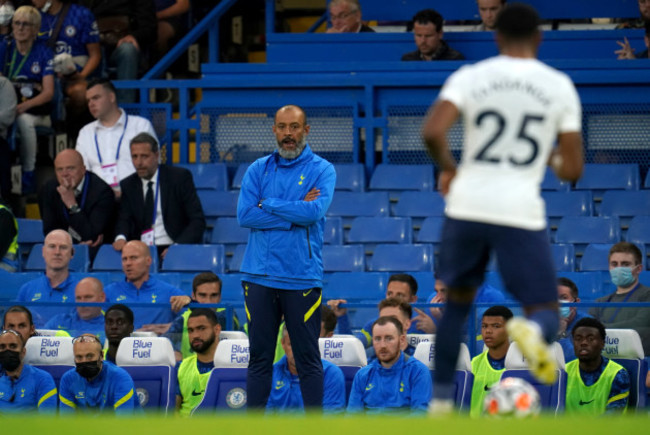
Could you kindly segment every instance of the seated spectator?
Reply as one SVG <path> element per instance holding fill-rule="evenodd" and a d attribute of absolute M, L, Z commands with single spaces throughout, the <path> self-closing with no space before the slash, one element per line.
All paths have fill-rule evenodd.
<path fill-rule="evenodd" d="M 45 273 L 41 277 L 25 283 L 20 289 L 16 300 L 20 302 L 74 302 L 74 292 L 78 279 L 70 275 L 69 265 L 74 253 L 72 239 L 69 233 L 63 230 L 52 230 L 45 238 L 42 250 L 45 266 Z M 67 313 L 69 308 L 59 307 L 35 306 L 31 310 L 34 318 L 34 322 L 37 328 L 43 327 L 54 315 Z"/>
<path fill-rule="evenodd" d="M 575 325 L 581 318 L 592 317 L 574 307 L 563 306 L 564 303 L 575 303 L 580 302 L 578 288 L 574 282 L 567 278 L 559 277 L 557 280 L 558 298 L 560 305 L 560 327 L 558 333 L 558 341 L 562 347 L 566 363 L 575 359 L 575 355 L 573 347 L 573 340 L 570 334 Z"/>
<path fill-rule="evenodd" d="M 155 133 L 149 120 L 135 115 L 129 115 L 119 106 L 115 86 L 108 80 L 99 78 L 90 80 L 86 90 L 86 97 L 90 113 L 96 120 L 83 127 L 79 133 L 76 144 L 76 150 L 82 155 L 86 169 L 101 177 L 115 191 L 116 197 L 120 197 L 119 182 L 135 172 L 131 158 L 129 144 L 132 138 L 142 132 L 147 132 L 155 137 Z"/>
<path fill-rule="evenodd" d="M 156 60 L 162 58 L 169 50 L 172 46 L 171 42 L 183 34 L 187 29 L 187 13 L 190 8 L 190 0 L 155 0 L 157 24 Z"/>
<path fill-rule="evenodd" d="M 401 350 L 406 342 L 406 336 L 401 323 L 393 317 L 379 317 L 372 327 L 372 339 L 377 359 L 360 369 L 354 377 L 347 408 L 347 412 L 354 413 L 365 411 L 369 413 L 384 413 L 388 411 L 404 411 L 425 412 L 432 395 L 432 382 L 429 370 L 423 363 L 414 358 L 407 358 Z"/>
<path fill-rule="evenodd" d="M 4 59 L 2 74 L 13 83 L 18 101 L 16 108 L 16 121 L 17 131 L 20 138 L 20 155 L 23 173 L 22 178 L 22 187 L 23 193 L 34 193 L 36 187 L 34 173 L 37 149 L 37 138 L 35 126 L 51 126 L 52 101 L 54 94 L 53 58 L 51 50 L 41 41 L 37 41 L 38 32 L 41 22 L 41 17 L 38 10 L 30 6 L 21 6 L 16 10 L 12 22 L 12 29 L 13 39 L 6 39 L 0 43 L 0 59 Z"/>
<path fill-rule="evenodd" d="M 135 328 L 144 331 L 151 331 L 161 334 L 166 332 L 174 318 L 174 313 L 182 308 L 181 304 L 170 305 L 170 297 L 175 296 L 184 296 L 189 299 L 181 290 L 165 282 L 150 276 L 151 257 L 149 248 L 142 241 L 132 241 L 127 243 L 122 251 L 122 265 L 126 280 L 121 282 L 114 282 L 105 288 L 107 302 L 114 303 L 151 303 L 151 307 L 141 307 L 133 308 L 135 319 Z"/>
<path fill-rule="evenodd" d="M 111 239 L 115 221 L 115 199 L 112 189 L 98 176 L 91 172 L 87 172 L 80 153 L 72 149 L 65 149 L 58 153 L 54 161 L 54 166 L 56 178 L 47 182 L 41 192 L 39 206 L 43 222 L 43 229 L 45 234 L 56 229 L 68 231 L 75 243 L 88 244 L 94 252 L 106 241 Z"/>
<path fill-rule="evenodd" d="M 124 415 L 133 414 L 134 410 L 140 407 L 132 378 L 125 370 L 102 358 L 102 347 L 97 337 L 90 334 L 85 334 L 73 339 L 73 349 L 76 368 L 68 370 L 61 378 L 59 391 L 60 409 L 61 414 L 80 413 L 106 413 Z"/>
<path fill-rule="evenodd" d="M 476 31 L 494 31 L 497 15 L 506 4 L 506 0 L 476 0 L 478 8 L 479 15 L 481 19 L 481 23 L 472 30 Z"/>
<path fill-rule="evenodd" d="M 47 322 L 44 329 L 57 330 L 65 331 L 69 335 L 75 337 L 84 333 L 91 333 L 99 337 L 100 341 L 104 342 L 104 317 L 101 307 L 77 307 L 70 312 L 65 314 L 60 314 L 54 317 Z M 102 284 L 98 279 L 92 277 L 88 277 L 80 280 L 75 289 L 75 302 L 80 303 L 100 303 L 105 302 L 105 296 Z"/>
<path fill-rule="evenodd" d="M 389 298 L 381 301 L 378 306 L 379 312 L 379 317 L 383 317 L 388 316 L 396 318 L 402 325 L 404 331 L 408 331 L 411 325 L 411 319 L 413 312 L 413 310 L 410 304 L 402 300 L 395 298 Z M 405 355 L 412 356 L 415 352 L 416 347 L 407 342 L 400 349 Z M 366 351 L 367 358 L 369 362 L 377 358 L 374 347 L 369 347 Z"/>
<path fill-rule="evenodd" d="M 295 359 L 292 350 L 290 337 L 287 329 L 284 325 L 281 329 L 282 341 L 281 341 L 285 356 L 273 365 L 272 387 L 266 407 L 267 411 L 304 411 L 304 405 L 302 397 L 301 386 Z M 327 413 L 341 412 L 345 407 L 346 399 L 345 380 L 342 370 L 331 362 L 321 359 L 323 367 L 323 411 Z"/>
<path fill-rule="evenodd" d="M 122 198 L 115 232 L 116 236 L 113 246 L 119 252 L 128 240 L 140 240 L 150 246 L 157 246 L 160 257 L 164 258 L 169 245 L 176 243 L 183 244 L 196 244 L 202 242 L 206 224 L 201 204 L 190 171 L 176 166 L 159 165 L 159 150 L 156 138 L 146 133 L 140 133 L 130 141 L 131 156 L 136 172 L 120 182 Z"/>
<path fill-rule="evenodd" d="M 328 338 L 333 336 L 337 325 L 337 318 L 332 310 L 329 306 L 325 305 L 321 305 L 321 327 L 320 338 Z"/>
<path fill-rule="evenodd" d="M 403 61 L 420 61 L 443 60 L 463 60 L 464 56 L 459 52 L 451 48 L 443 39 L 443 18 L 437 11 L 430 9 L 425 9 L 415 14 L 412 21 L 414 39 L 418 50 L 404 54 L 401 59 Z"/>
<path fill-rule="evenodd" d="M 645 27 L 644 41 L 646 49 L 638 54 L 635 54 L 635 49 L 631 48 L 631 46 L 626 36 L 623 42 L 617 40 L 617 43 L 621 48 L 614 53 L 617 54 L 619 60 L 624 59 L 646 59 L 650 58 L 650 21 L 645 23 L 644 29 Z M 650 4 L 650 0 L 646 3 Z"/>
<path fill-rule="evenodd" d="M 472 372 L 474 376 L 474 382 L 471 397 L 470 417 L 479 417 L 482 413 L 484 399 L 491 386 L 498 382 L 505 369 L 505 358 L 510 345 L 508 334 L 505 326 L 508 320 L 514 316 L 511 310 L 503 306 L 496 305 L 489 308 L 483 313 L 481 324 L 481 334 L 485 345 L 487 349 L 472 359 Z"/>
<path fill-rule="evenodd" d="M 643 268 L 642 259 L 642 254 L 638 247 L 628 242 L 619 242 L 612 247 L 609 252 L 609 269 L 612 282 L 617 287 L 615 293 L 596 299 L 596 302 L 650 302 L 650 287 L 643 286 L 639 281 L 639 275 Z M 624 328 L 635 329 L 640 335 L 646 356 L 650 354 L 650 308 L 644 307 L 638 308 L 604 307 L 595 307 L 590 309 L 590 314 L 604 324 L 606 328 Z"/>
<path fill-rule="evenodd" d="M 57 388 L 51 375 L 45 371 L 24 363 L 26 351 L 22 336 L 17 332 L 11 329 L 0 332 L 0 374 L 0 414 L 35 411 L 41 413 L 45 412 L 55 414 L 57 407 Z"/>
<path fill-rule="evenodd" d="M 36 331 L 31 312 L 26 307 L 19 305 L 15 305 L 8 308 L 5 312 L 3 320 L 3 330 L 8 330 L 10 329 L 19 333 L 22 337 L 24 344 L 31 337 L 40 335 Z"/>
<path fill-rule="evenodd" d="M 650 22 L 650 0 L 638 0 L 639 9 L 640 17 L 636 19 L 624 21 L 617 26 L 617 29 L 634 28 L 643 28 L 646 22 Z"/>
<path fill-rule="evenodd" d="M 12 152 L 8 140 L 8 133 L 11 126 L 15 122 L 17 100 L 15 91 L 12 82 L 7 78 L 0 75 L 0 99 L 3 103 L 0 106 L 0 198 L 9 199 L 12 192 L 11 168 L 12 160 Z"/>
<path fill-rule="evenodd" d="M 103 355 L 105 360 L 115 363 L 118 348 L 120 343 L 123 338 L 129 337 L 134 330 L 134 316 L 132 310 L 123 304 L 116 304 L 109 307 L 104 316 L 105 324 L 104 329 L 106 338 L 108 342 L 108 346 L 104 351 Z"/>
<path fill-rule="evenodd" d="M 358 0 L 330 0 L 328 7 L 330 20 L 332 27 L 328 28 L 326 33 L 348 33 L 371 32 L 375 31 L 363 23 L 362 18 L 361 7 Z"/>
<path fill-rule="evenodd" d="M 18 223 L 11 209 L 2 202 L 2 198 L 0 195 L 0 269 L 10 272 L 15 272 L 18 267 Z"/>
<path fill-rule="evenodd" d="M 177 365 L 176 408 L 181 416 L 189 417 L 192 411 L 202 401 L 211 371 L 214 367 L 214 355 L 218 345 L 221 329 L 214 310 L 206 308 L 198 308 L 191 311 L 188 319 L 187 328 L 189 339 L 193 353 Z"/>
<path fill-rule="evenodd" d="M 599 415 L 605 413 L 624 412 L 627 407 L 630 389 L 630 381 L 628 372 L 620 365 L 601 355 L 605 345 L 606 333 L 604 325 L 596 319 L 590 318 L 584 318 L 577 322 L 572 331 L 572 336 L 576 359 L 566 364 L 567 380 L 566 403 L 566 414 Z"/>
<path fill-rule="evenodd" d="M 212 272 L 203 272 L 195 276 L 192 283 L 192 298 L 185 296 L 172 296 L 170 302 L 173 304 L 178 303 L 184 306 L 188 303 L 211 304 L 218 304 L 221 302 L 222 288 L 222 282 L 220 278 Z M 181 315 L 176 317 L 166 335 L 172 342 L 177 360 L 181 360 L 190 356 L 192 353 L 187 331 L 187 322 L 192 309 L 188 309 Z M 216 313 L 218 321 L 222 330 L 226 330 L 226 323 L 225 308 L 217 308 Z M 233 310 L 233 324 L 234 330 L 240 330 L 239 319 Z M 184 303 L 189 300 L 190 302 Z"/>

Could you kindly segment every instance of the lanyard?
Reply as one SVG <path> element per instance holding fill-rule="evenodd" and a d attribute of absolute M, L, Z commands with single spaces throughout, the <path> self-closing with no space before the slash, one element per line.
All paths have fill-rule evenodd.
<path fill-rule="evenodd" d="M 159 191 L 159 180 L 160 172 L 158 172 L 157 177 L 156 183 L 156 187 L 154 199 L 153 215 L 152 218 L 151 228 L 154 228 L 155 223 L 157 214 L 157 207 Z"/>
<path fill-rule="evenodd" d="M 628 300 L 632 295 L 638 288 L 641 284 L 639 282 L 636 287 L 628 293 L 622 302 L 623 303 L 627 302 Z M 616 308 L 614 313 L 611 317 L 607 323 L 612 323 L 620 311 L 622 307 L 620 307 L 620 306 Z M 608 301 L 610 303 L 614 295 L 613 294 L 609 296 Z"/>
<path fill-rule="evenodd" d="M 11 62 L 9 66 L 9 70 L 8 75 L 9 80 L 14 80 L 16 75 L 20 72 L 31 52 L 32 46 L 29 50 L 25 56 L 24 55 L 16 70 L 13 69 L 16 59 L 17 48 L 18 47 L 14 46 Z"/>
<path fill-rule="evenodd" d="M 116 163 L 119 159 L 119 156 L 122 142 L 128 123 L 128 115 L 125 111 L 125 122 L 122 134 L 121 135 L 119 140 L 116 154 L 115 159 Z M 100 166 L 103 163 L 98 143 L 97 134 L 97 129 L 95 129 L 95 133 L 94 137 L 97 155 L 99 160 Z"/>
<path fill-rule="evenodd" d="M 82 190 L 81 201 L 80 208 L 84 209 L 83 208 L 86 200 L 89 182 L 90 182 L 88 175 L 84 176 L 84 186 Z M 70 218 L 68 211 L 65 206 L 64 204 L 63 207 L 63 211 L 67 221 L 69 222 Z"/>

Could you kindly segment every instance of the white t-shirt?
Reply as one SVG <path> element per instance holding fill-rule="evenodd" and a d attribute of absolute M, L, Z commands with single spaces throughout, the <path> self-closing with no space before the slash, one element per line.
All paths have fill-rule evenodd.
<path fill-rule="evenodd" d="M 559 133 L 581 132 L 581 106 L 577 92 L 569 77 L 535 59 L 516 58 L 500 55 L 472 65 L 464 66 L 450 76 L 441 90 L 439 99 L 453 103 L 462 114 L 464 121 L 464 143 L 462 159 L 446 200 L 446 213 L 450 218 L 535 230 L 546 228 L 545 209 L 540 190 L 549 157 Z"/>

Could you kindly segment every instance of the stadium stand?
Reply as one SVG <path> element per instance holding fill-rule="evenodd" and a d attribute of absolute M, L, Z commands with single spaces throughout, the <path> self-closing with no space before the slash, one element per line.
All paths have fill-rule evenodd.
<path fill-rule="evenodd" d="M 172 271 L 181 272 L 191 272 L 195 273 L 207 271 L 211 271 L 217 274 L 221 274 L 225 272 L 225 251 L 223 245 L 192 245 L 176 244 L 169 247 L 161 268 L 161 272 L 168 272 Z"/>
<path fill-rule="evenodd" d="M 365 171 L 363 165 L 359 163 L 351 163 L 347 164 L 343 163 L 335 164 L 336 176 L 336 180 L 335 191 L 342 191 L 361 192 L 365 191 L 366 186 L 365 177 Z"/>
<path fill-rule="evenodd" d="M 557 226 L 561 218 L 567 216 L 593 216 L 593 199 L 591 191 L 542 191 L 542 197 L 545 202 L 546 212 L 547 218 L 551 231 L 557 230 Z"/>
<path fill-rule="evenodd" d="M 571 184 L 567 182 L 560 180 L 555 174 L 553 170 L 547 166 L 544 178 L 541 185 L 542 191 L 558 191 L 565 192 L 570 190 Z"/>
<path fill-rule="evenodd" d="M 222 163 L 216 163 L 202 164 L 199 163 L 195 164 L 179 164 L 178 166 L 186 168 L 192 173 L 195 186 L 197 190 L 201 190 L 205 189 L 223 191 L 228 189 L 229 185 L 226 165 Z"/>
<path fill-rule="evenodd" d="M 553 257 L 554 263 L 557 271 L 566 271 L 571 272 L 575 270 L 575 250 L 573 244 L 551 244 L 551 253 Z"/>
<path fill-rule="evenodd" d="M 245 174 L 246 171 L 250 165 L 250 163 L 241 163 L 237 168 L 237 169 L 233 178 L 232 185 L 232 189 L 234 189 L 239 190 L 241 187 L 241 183 Z"/>
<path fill-rule="evenodd" d="M 615 216 L 619 218 L 622 230 L 627 230 L 632 219 L 637 216 L 650 216 L 650 190 L 630 191 L 619 191 L 614 190 L 604 192 L 601 205 L 600 212 L 600 216 Z"/>
<path fill-rule="evenodd" d="M 123 271 L 122 267 L 121 252 L 117 251 L 110 245 L 101 245 L 98 250 L 92 265 L 92 272 L 107 271 L 112 271 L 119 272 Z M 158 270 L 158 257 L 157 248 L 154 246 L 149 246 L 152 262 L 150 269 L 150 273 L 156 273 Z"/>
<path fill-rule="evenodd" d="M 350 230 L 347 236 L 347 243 L 363 243 L 366 247 L 366 252 L 374 250 L 373 244 L 384 243 L 412 243 L 412 226 L 410 218 L 380 217 L 357 217 L 352 222 Z"/>
<path fill-rule="evenodd" d="M 323 243 L 326 244 L 339 245 L 343 244 L 343 228 L 342 219 L 339 217 L 328 217 L 325 223 L 323 233 Z"/>
<path fill-rule="evenodd" d="M 88 272 L 90 268 L 90 257 L 88 245 L 82 244 L 73 245 L 74 254 L 69 265 L 69 270 L 75 272 Z M 42 253 L 43 244 L 39 243 L 34 245 L 31 250 L 24 266 L 24 271 L 32 271 L 36 270 L 41 271 L 45 271 L 45 262 Z"/>
<path fill-rule="evenodd" d="M 394 165 L 382 163 L 376 166 L 369 183 L 369 190 L 389 191 L 391 196 L 391 201 L 400 194 L 397 192 L 414 190 L 417 191 L 430 191 L 434 189 L 435 183 L 433 165 Z"/>
<path fill-rule="evenodd" d="M 33 219 L 17 218 L 18 226 L 18 234 L 19 254 L 20 262 L 19 267 L 21 267 L 35 244 L 39 243 L 43 243 L 44 239 L 42 221 L 39 219 Z"/>
<path fill-rule="evenodd" d="M 235 217 L 221 217 L 216 220 L 210 238 L 210 243 L 215 244 L 222 244 L 226 245 L 228 250 L 232 249 L 233 245 L 242 244 L 246 244 L 248 241 L 249 229 L 240 227 Z"/>
<path fill-rule="evenodd" d="M 216 219 L 223 217 L 235 217 L 237 208 L 238 195 L 238 191 L 197 190 L 197 193 L 201 202 L 201 203 L 206 220 L 207 227 L 212 228 Z"/>
<path fill-rule="evenodd" d="M 433 272 L 434 268 L 434 263 L 433 246 L 425 244 L 407 244 L 403 245 L 379 244 L 375 248 L 371 259 L 368 264 L 368 270 L 371 271 L 383 272 L 387 271 L 392 272 L 411 272 L 424 271 Z"/>
<path fill-rule="evenodd" d="M 626 241 L 639 245 L 643 245 L 646 249 L 646 253 L 650 253 L 650 216 L 636 216 L 631 221 L 626 236 Z"/>
<path fill-rule="evenodd" d="M 365 253 L 363 245 L 324 245 L 321 253 L 322 257 L 324 273 L 335 272 L 365 272 Z"/>
<path fill-rule="evenodd" d="M 559 223 L 555 238 L 555 243 L 573 243 L 576 250 L 576 254 L 580 256 L 588 243 L 615 243 L 621 240 L 621 233 L 619 221 L 617 217 L 568 216 L 562 218 Z"/>

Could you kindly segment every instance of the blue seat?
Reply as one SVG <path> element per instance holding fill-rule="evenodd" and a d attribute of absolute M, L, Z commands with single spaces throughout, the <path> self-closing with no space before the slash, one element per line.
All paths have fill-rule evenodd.
<path fill-rule="evenodd" d="M 609 271 L 609 251 L 615 244 L 588 244 L 585 249 L 581 260 L 580 269 L 582 271 Z M 639 245 L 642 255 L 642 264 L 645 264 L 646 251 L 644 245 Z"/>
<path fill-rule="evenodd" d="M 644 188 L 649 189 L 650 189 L 650 172 L 649 170 L 646 174 L 645 180 L 643 186 Z"/>
<path fill-rule="evenodd" d="M 593 216 L 593 198 L 590 191 L 542 191 L 542 197 L 545 201 L 546 215 L 551 229 L 556 229 L 560 219 L 566 216 Z"/>
<path fill-rule="evenodd" d="M 239 191 L 225 191 L 203 190 L 197 191 L 206 219 L 213 220 L 219 217 L 235 217 L 237 214 L 237 204 L 239 195 Z"/>
<path fill-rule="evenodd" d="M 542 191 L 569 191 L 571 186 L 567 181 L 562 181 L 558 178 L 553 170 L 547 166 L 544 178 L 542 182 L 541 187 Z"/>
<path fill-rule="evenodd" d="M 192 173 L 195 186 L 197 190 L 206 189 L 224 191 L 228 189 L 228 181 L 227 168 L 224 163 L 209 163 L 205 164 L 201 163 L 195 163 L 193 164 L 178 164 L 177 166 L 183 167 L 187 169 Z"/>
<path fill-rule="evenodd" d="M 333 197 L 332 203 L 326 213 L 327 216 L 338 216 L 342 217 L 344 221 L 344 225 L 350 222 L 352 218 L 360 216 L 389 216 L 389 198 L 387 192 L 337 192 Z"/>
<path fill-rule="evenodd" d="M 581 255 L 586 245 L 590 243 L 616 243 L 621 240 L 621 233 L 619 219 L 614 217 L 568 216 L 562 218 L 559 223 L 555 238 L 555 243 L 571 243 L 575 245 L 577 255 Z"/>
<path fill-rule="evenodd" d="M 382 163 L 376 166 L 374 171 L 371 177 L 369 186 L 370 190 L 401 191 L 409 190 L 426 191 L 430 191 L 434 190 L 435 184 L 433 165 L 428 164 L 420 165 L 398 165 Z"/>
<path fill-rule="evenodd" d="M 96 255 L 92 265 L 92 271 L 122 271 L 122 267 L 121 252 L 114 250 L 112 245 L 106 244 L 105 245 L 101 245 Z M 158 257 L 157 248 L 154 246 L 149 246 L 150 254 L 152 259 L 152 263 L 150 269 L 150 273 L 155 273 L 158 269 Z"/>
<path fill-rule="evenodd" d="M 241 163 L 238 167 L 233 178 L 232 185 L 232 189 L 237 189 L 235 190 L 241 189 L 241 184 L 247 169 L 250 165 L 250 163 Z"/>
<path fill-rule="evenodd" d="M 646 253 L 650 252 L 650 216 L 638 216 L 631 219 L 626 236 L 626 240 L 629 242 L 634 243 L 640 246 L 643 245 L 646 249 Z"/>
<path fill-rule="evenodd" d="M 157 273 L 150 275 L 173 286 L 180 289 L 182 285 L 182 280 L 180 272 L 157 272 Z M 124 274 L 120 274 L 115 276 L 115 278 L 119 277 L 119 282 L 124 280 Z"/>
<path fill-rule="evenodd" d="M 75 272 L 88 272 L 90 265 L 89 245 L 77 244 L 73 245 L 74 253 L 69 265 L 69 270 Z M 29 254 L 29 255 L 25 264 L 24 270 L 28 271 L 33 270 L 45 270 L 45 264 L 42 252 L 43 244 L 35 244 Z"/>
<path fill-rule="evenodd" d="M 32 248 L 35 244 L 44 242 L 43 226 L 41 220 L 20 218 L 16 218 L 18 225 L 18 239 L 17 239 L 19 246 L 19 267 L 21 271 L 24 263 Z"/>
<path fill-rule="evenodd" d="M 250 228 L 244 228 L 240 226 L 236 218 L 222 217 L 216 220 L 211 234 L 210 243 L 217 244 L 224 244 L 231 245 L 248 243 L 248 237 L 250 232 Z"/>
<path fill-rule="evenodd" d="M 323 295 L 323 299 L 345 299 L 349 301 L 366 301 L 377 302 L 385 298 L 388 275 L 384 273 L 372 272 L 337 272 L 330 275 L 324 280 Z"/>
<path fill-rule="evenodd" d="M 551 251 L 556 269 L 558 271 L 568 271 L 570 272 L 575 270 L 575 250 L 572 244 L 551 244 Z"/>
<path fill-rule="evenodd" d="M 220 275 L 222 282 L 222 303 L 244 303 L 244 296 L 242 287 L 241 280 L 244 275 L 237 273 L 231 273 L 227 274 Z"/>
<path fill-rule="evenodd" d="M 418 294 L 420 294 L 422 299 L 433 293 L 435 289 L 435 279 L 434 274 L 429 271 L 413 271 L 408 273 L 414 277 L 418 285 Z"/>
<path fill-rule="evenodd" d="M 367 365 L 367 357 L 362 342 L 355 337 L 331 337 L 329 338 L 319 338 L 319 345 L 321 358 L 335 364 L 343 373 L 345 381 L 346 395 L 346 406 L 350 393 L 352 384 L 355 376 L 359 369 Z"/>
<path fill-rule="evenodd" d="M 233 254 L 228 263 L 228 272 L 239 272 L 244 256 L 246 250 L 247 244 L 241 244 L 237 245 L 236 244 Z"/>
<path fill-rule="evenodd" d="M 375 247 L 373 255 L 369 263 L 369 270 L 379 272 L 389 271 L 392 272 L 411 272 L 422 271 L 433 272 L 434 268 L 433 246 L 426 244 L 406 244 L 402 245 L 386 244 L 380 244 Z"/>
<path fill-rule="evenodd" d="M 2 286 L 0 286 L 0 301 L 13 301 L 15 300 L 22 285 L 29 281 L 31 281 L 41 276 L 42 272 L 13 272 L 13 273 L 0 269 L 0 282 L 2 282 Z"/>
<path fill-rule="evenodd" d="M 342 191 L 361 192 L 365 191 L 366 184 L 365 179 L 365 171 L 364 166 L 360 163 L 351 163 L 347 164 L 341 163 L 335 164 L 336 180 L 335 191 Z"/>
<path fill-rule="evenodd" d="M 393 206 L 392 215 L 400 217 L 423 218 L 434 216 L 444 216 L 445 202 L 441 195 L 436 191 L 431 192 L 425 191 L 406 191 L 401 194 L 398 203 Z"/>
<path fill-rule="evenodd" d="M 420 229 L 415 238 L 417 243 L 433 243 L 437 244 L 441 242 L 442 230 L 442 226 L 444 222 L 445 217 L 429 217 L 424 220 Z"/>
<path fill-rule="evenodd" d="M 644 357 L 644 351 L 640 337 L 637 331 L 630 329 L 611 329 L 607 328 L 606 333 L 607 339 L 602 355 L 613 360 L 624 367 L 628 372 L 630 379 L 630 392 L 628 402 L 628 409 L 632 409 L 645 410 L 647 398 L 646 378 L 648 371 L 648 364 Z"/>
<path fill-rule="evenodd" d="M 347 243 L 362 243 L 366 244 L 387 243 L 412 243 L 412 237 L 411 218 L 375 217 L 358 217 L 353 220 L 347 239 Z M 372 249 L 371 245 L 366 247 Z"/>
<path fill-rule="evenodd" d="M 591 190 L 594 196 L 595 212 L 598 213 L 603 194 L 607 190 L 638 190 L 640 183 L 639 164 L 585 164 L 582 176 L 575 184 L 575 190 Z"/>
<path fill-rule="evenodd" d="M 72 337 L 57 337 L 38 336 L 30 338 L 25 345 L 26 350 L 24 363 L 32 365 L 49 373 L 53 378 L 57 388 L 59 388 L 61 377 L 68 371 L 75 368 L 75 364 L 72 340 Z"/>
<path fill-rule="evenodd" d="M 326 244 L 339 245 L 343 244 L 343 228 L 342 219 L 339 217 L 328 217 L 325 222 L 323 234 L 323 243 Z"/>
<path fill-rule="evenodd" d="M 170 245 L 162 265 L 161 272 L 191 272 L 195 273 L 209 271 L 220 274 L 225 272 L 225 250 L 223 245 L 203 245 L 195 244 L 191 245 L 179 244 Z"/>
<path fill-rule="evenodd" d="M 630 191 L 621 191 L 611 190 L 604 192 L 600 212 L 600 216 L 615 216 L 619 218 L 623 229 L 627 229 L 632 218 L 636 216 L 650 216 L 650 190 Z"/>
<path fill-rule="evenodd" d="M 566 277 L 575 283 L 578 289 L 581 300 L 586 301 L 592 301 L 600 297 L 604 296 L 613 292 L 617 288 L 611 284 L 611 279 L 609 276 L 609 272 L 603 271 L 579 271 L 575 272 L 558 272 L 558 277 Z"/>
<path fill-rule="evenodd" d="M 325 272 L 361 272 L 365 271 L 365 257 L 363 245 L 323 245 L 322 254 L 323 267 Z"/>

